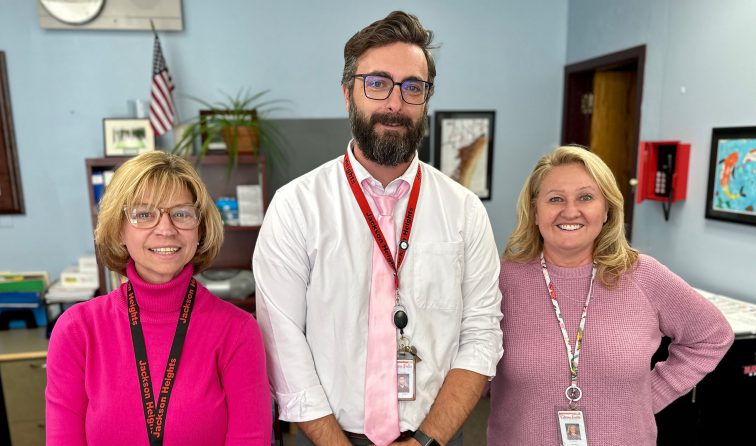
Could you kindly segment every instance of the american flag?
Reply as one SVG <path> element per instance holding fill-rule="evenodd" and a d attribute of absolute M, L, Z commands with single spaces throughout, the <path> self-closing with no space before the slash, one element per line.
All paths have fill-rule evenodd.
<path fill-rule="evenodd" d="M 172 79 L 164 59 L 159 40 L 158 35 L 155 34 L 153 58 L 152 80 L 150 110 L 150 122 L 156 135 L 161 135 L 172 129 L 176 118 L 175 107 L 172 94 L 174 87 Z"/>

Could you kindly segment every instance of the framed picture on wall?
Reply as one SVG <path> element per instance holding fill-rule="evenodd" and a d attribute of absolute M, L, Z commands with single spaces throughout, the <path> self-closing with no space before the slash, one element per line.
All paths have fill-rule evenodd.
<path fill-rule="evenodd" d="M 431 117 L 429 114 L 426 118 L 425 126 L 423 136 L 418 149 L 418 156 L 420 160 L 429 164 L 433 164 L 432 161 L 432 155 L 430 143 L 431 121 Z"/>
<path fill-rule="evenodd" d="M 435 116 L 435 139 L 434 164 L 438 169 L 475 193 L 482 200 L 489 200 L 491 196 L 495 111 L 436 111 Z"/>
<path fill-rule="evenodd" d="M 105 156 L 124 156 L 137 155 L 149 151 L 155 150 L 154 132 L 148 119 L 110 118 L 104 118 L 103 124 Z"/>
<path fill-rule="evenodd" d="M 707 192 L 706 213 L 706 218 L 756 225 L 756 127 L 730 127 L 728 128 L 714 128 L 712 132 L 709 172 Z"/>

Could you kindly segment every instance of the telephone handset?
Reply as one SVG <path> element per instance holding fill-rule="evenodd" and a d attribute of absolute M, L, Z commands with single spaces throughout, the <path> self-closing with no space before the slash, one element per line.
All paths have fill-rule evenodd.
<path fill-rule="evenodd" d="M 671 197 L 672 193 L 672 176 L 675 171 L 675 164 L 677 145 L 658 145 L 658 152 L 655 181 L 654 190 L 655 195 L 661 197 Z"/>

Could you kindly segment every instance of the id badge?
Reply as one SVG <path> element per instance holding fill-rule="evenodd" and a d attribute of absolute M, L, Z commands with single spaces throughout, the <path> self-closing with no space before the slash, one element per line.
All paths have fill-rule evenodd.
<path fill-rule="evenodd" d="M 576 410 L 568 410 L 566 411 L 557 411 L 558 418 L 559 430 L 563 446 L 588 446 L 584 419 L 582 411 Z"/>
<path fill-rule="evenodd" d="M 397 353 L 397 388 L 398 400 L 403 401 L 413 401 L 416 399 L 415 362 L 414 356 L 405 352 Z"/>

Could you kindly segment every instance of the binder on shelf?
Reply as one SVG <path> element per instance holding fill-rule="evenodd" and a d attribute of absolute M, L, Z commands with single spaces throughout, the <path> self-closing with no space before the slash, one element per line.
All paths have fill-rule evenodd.
<path fill-rule="evenodd" d="M 25 308 L 38 308 L 41 304 L 40 295 L 36 292 L 2 292 L 0 295 L 0 309 Z"/>
<path fill-rule="evenodd" d="M 114 271 L 113 271 L 106 267 L 104 267 L 105 283 L 105 292 L 108 293 L 119 287 L 123 283 L 127 282 L 127 278 Z"/>
<path fill-rule="evenodd" d="M 47 273 L 14 273 L 4 273 L 0 274 L 0 292 L 34 292 L 40 295 L 45 292 L 47 285 Z"/>
<path fill-rule="evenodd" d="M 91 174 L 91 178 L 93 190 L 94 200 L 96 205 L 99 205 L 100 200 L 104 194 L 105 186 L 103 173 L 100 171 L 96 171 Z"/>
<path fill-rule="evenodd" d="M 101 173 L 103 174 L 104 186 L 107 187 L 110 183 L 112 179 L 115 172 L 113 171 L 115 170 L 105 170 Z"/>

